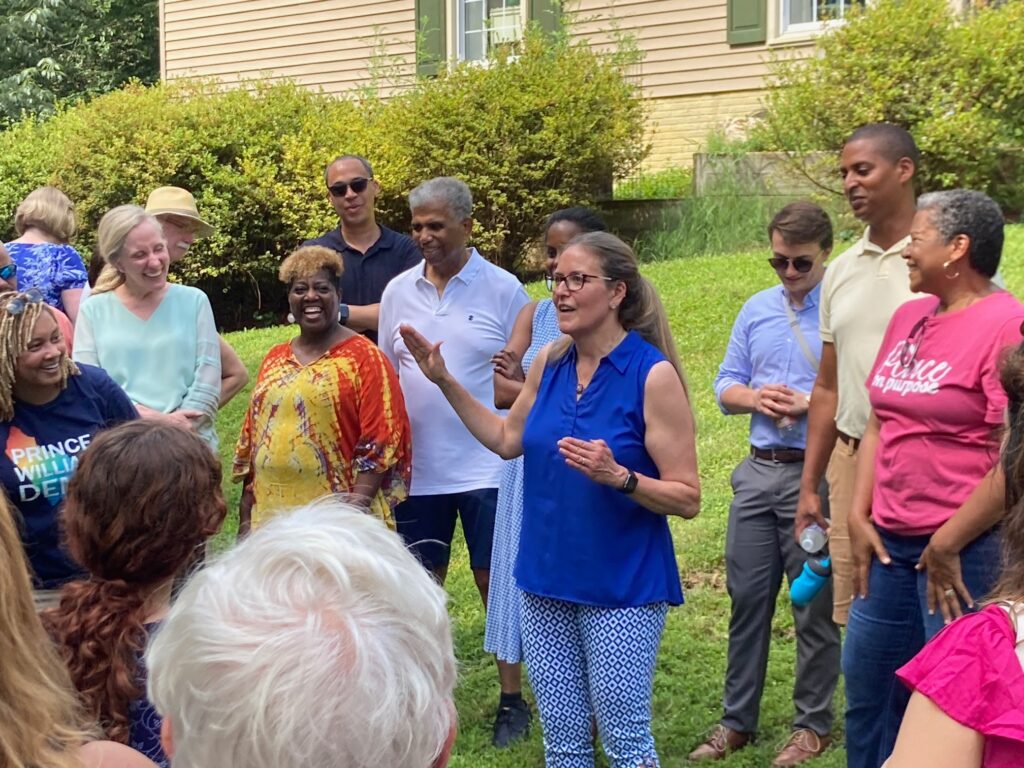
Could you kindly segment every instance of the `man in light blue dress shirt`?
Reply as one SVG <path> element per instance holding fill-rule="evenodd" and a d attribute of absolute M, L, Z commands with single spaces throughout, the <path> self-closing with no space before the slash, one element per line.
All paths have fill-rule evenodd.
<path fill-rule="evenodd" d="M 793 203 L 780 210 L 768 228 L 773 253 L 769 261 L 782 284 L 759 292 L 746 302 L 735 321 L 724 360 L 714 383 L 717 400 L 724 414 L 751 414 L 749 453 L 731 475 L 734 497 L 730 509 L 726 546 L 727 584 L 732 603 L 723 717 L 705 742 L 689 756 L 694 761 L 716 760 L 752 741 L 756 733 L 771 636 L 771 624 L 777 596 L 784 574 L 791 581 L 799 575 L 807 556 L 795 541 L 793 529 L 805 448 L 807 411 L 821 353 L 818 311 L 819 293 L 833 239 L 831 223 L 826 213 L 811 203 Z M 797 637 L 797 660 L 794 693 L 795 716 L 792 735 L 772 765 L 794 766 L 822 752 L 829 744 L 833 717 L 831 702 L 839 674 L 840 632 L 832 620 L 831 585 L 827 585 L 809 605 L 793 608 Z"/>

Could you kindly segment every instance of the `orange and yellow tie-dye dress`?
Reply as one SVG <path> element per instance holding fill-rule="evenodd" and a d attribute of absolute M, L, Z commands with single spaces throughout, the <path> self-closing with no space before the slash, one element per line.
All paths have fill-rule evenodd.
<path fill-rule="evenodd" d="M 359 472 L 383 473 L 380 489 L 371 502 L 369 512 L 394 527 L 392 509 L 406 497 L 411 471 L 411 438 L 409 422 L 397 376 L 390 363 L 372 342 L 358 335 L 338 343 L 319 358 L 305 365 L 296 359 L 289 341 L 272 348 L 261 365 L 235 451 L 232 474 L 236 480 L 251 479 L 254 495 L 252 522 L 254 528 L 280 511 L 300 506 L 326 494 L 351 492 Z"/>

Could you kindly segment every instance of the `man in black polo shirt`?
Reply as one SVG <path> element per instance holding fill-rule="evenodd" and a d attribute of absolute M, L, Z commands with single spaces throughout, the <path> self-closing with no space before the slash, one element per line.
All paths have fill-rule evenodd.
<path fill-rule="evenodd" d="M 326 246 L 339 252 L 343 258 L 344 272 L 340 282 L 342 300 L 341 311 L 343 324 L 363 334 L 376 343 L 377 337 L 379 304 L 384 288 L 393 277 L 421 262 L 421 253 L 411 238 L 375 223 L 374 201 L 380 189 L 367 159 L 354 155 L 342 155 L 327 165 L 325 176 L 329 198 L 340 219 L 340 226 L 319 237 L 305 241 L 303 245 Z"/>

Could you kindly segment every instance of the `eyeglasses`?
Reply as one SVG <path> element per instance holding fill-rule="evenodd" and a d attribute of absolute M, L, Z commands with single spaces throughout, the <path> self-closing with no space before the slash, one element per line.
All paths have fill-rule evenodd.
<path fill-rule="evenodd" d="M 200 223 L 194 220 L 180 216 L 170 215 L 159 216 L 162 223 L 166 223 L 176 227 L 189 234 L 198 234 L 200 227 Z"/>
<path fill-rule="evenodd" d="M 814 259 L 806 257 L 798 257 L 791 259 L 784 257 L 776 256 L 768 259 L 768 262 L 776 271 L 781 272 L 785 271 L 791 263 L 797 272 L 802 273 L 806 273 L 810 271 L 814 264 Z"/>
<path fill-rule="evenodd" d="M 21 314 L 29 304 L 37 304 L 43 301 L 43 294 L 36 288 L 31 288 L 27 292 L 16 295 L 8 301 L 4 307 L 8 314 L 16 316 Z"/>
<path fill-rule="evenodd" d="M 601 280 L 610 282 L 615 281 L 615 278 L 604 276 L 574 272 L 566 275 L 557 272 L 546 276 L 545 280 L 548 290 L 553 291 L 560 283 L 564 282 L 568 291 L 573 292 L 581 290 L 589 279 Z"/>
<path fill-rule="evenodd" d="M 928 314 L 919 320 L 913 327 L 908 335 L 900 354 L 899 364 L 904 369 L 908 369 L 912 367 L 916 360 L 916 356 L 923 337 L 926 322 Z"/>
<path fill-rule="evenodd" d="M 17 275 L 17 266 L 14 262 L 0 268 L 0 280 L 9 280 Z"/>
<path fill-rule="evenodd" d="M 338 182 L 328 187 L 330 193 L 336 197 L 345 197 L 350 187 L 354 193 L 359 194 L 363 192 L 367 189 L 370 179 L 361 177 L 357 177 L 348 182 Z"/>

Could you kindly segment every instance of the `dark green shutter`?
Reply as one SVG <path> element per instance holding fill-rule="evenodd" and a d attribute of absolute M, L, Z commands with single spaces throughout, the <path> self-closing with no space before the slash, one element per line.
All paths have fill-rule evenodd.
<path fill-rule="evenodd" d="M 730 45 L 765 43 L 767 36 L 767 0 L 727 0 L 727 40 Z"/>
<path fill-rule="evenodd" d="M 447 0 L 415 0 L 416 26 L 416 71 L 419 76 L 433 77 L 437 75 L 440 67 L 444 66 L 447 57 L 446 44 L 447 31 L 445 11 Z"/>
<path fill-rule="evenodd" d="M 529 0 L 528 11 L 530 20 L 537 22 L 542 30 L 549 33 L 553 33 L 557 31 L 560 24 L 561 8 L 561 4 L 560 0 Z"/>

